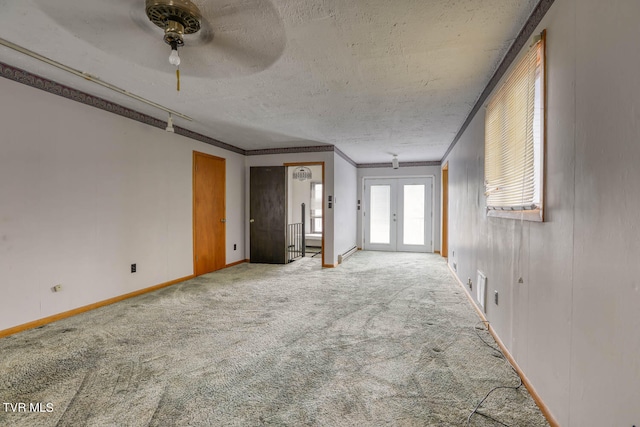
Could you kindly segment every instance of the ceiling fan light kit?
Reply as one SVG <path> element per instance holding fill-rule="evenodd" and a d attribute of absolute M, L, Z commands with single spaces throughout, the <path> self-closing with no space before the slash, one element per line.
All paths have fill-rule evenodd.
<path fill-rule="evenodd" d="M 173 65 L 179 66 L 180 60 L 178 53 L 178 48 L 184 45 L 184 35 L 197 33 L 201 27 L 202 16 L 197 6 L 189 0 L 146 0 L 146 14 L 150 21 L 164 30 L 164 41 L 171 46 L 172 51 L 168 61 Z"/>

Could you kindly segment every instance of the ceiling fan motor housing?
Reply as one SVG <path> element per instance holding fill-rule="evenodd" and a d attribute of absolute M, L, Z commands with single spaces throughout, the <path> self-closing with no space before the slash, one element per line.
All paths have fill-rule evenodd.
<path fill-rule="evenodd" d="M 184 43 L 182 36 L 185 34 L 192 34 L 198 32 L 201 27 L 201 15 L 199 10 L 196 5 L 189 0 L 146 0 L 146 13 L 150 21 L 165 31 L 164 39 L 167 44 L 174 45 L 183 45 Z"/>

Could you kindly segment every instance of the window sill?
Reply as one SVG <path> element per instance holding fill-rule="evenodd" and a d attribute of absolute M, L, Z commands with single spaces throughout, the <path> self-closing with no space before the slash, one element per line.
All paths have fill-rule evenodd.
<path fill-rule="evenodd" d="M 487 217 L 505 218 L 508 219 L 521 220 L 535 222 L 543 222 L 543 213 L 542 209 L 538 208 L 539 209 L 527 210 L 513 211 L 509 210 L 505 210 L 487 209 Z"/>

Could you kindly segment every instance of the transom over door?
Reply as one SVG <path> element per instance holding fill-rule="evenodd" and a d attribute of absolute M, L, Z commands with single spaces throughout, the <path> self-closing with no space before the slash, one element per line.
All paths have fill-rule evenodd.
<path fill-rule="evenodd" d="M 433 190 L 433 177 L 428 177 L 411 178 L 365 179 L 365 207 L 364 218 L 365 228 L 364 233 L 365 239 L 364 246 L 366 250 L 421 252 L 433 252 L 432 234 L 433 218 L 432 198 Z"/>

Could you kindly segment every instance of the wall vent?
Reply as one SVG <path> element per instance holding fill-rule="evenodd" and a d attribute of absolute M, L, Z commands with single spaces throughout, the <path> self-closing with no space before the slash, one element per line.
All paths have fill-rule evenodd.
<path fill-rule="evenodd" d="M 477 280 L 476 284 L 477 296 L 477 301 L 482 311 L 486 313 L 486 277 L 484 273 L 479 270 L 477 272 Z"/>

